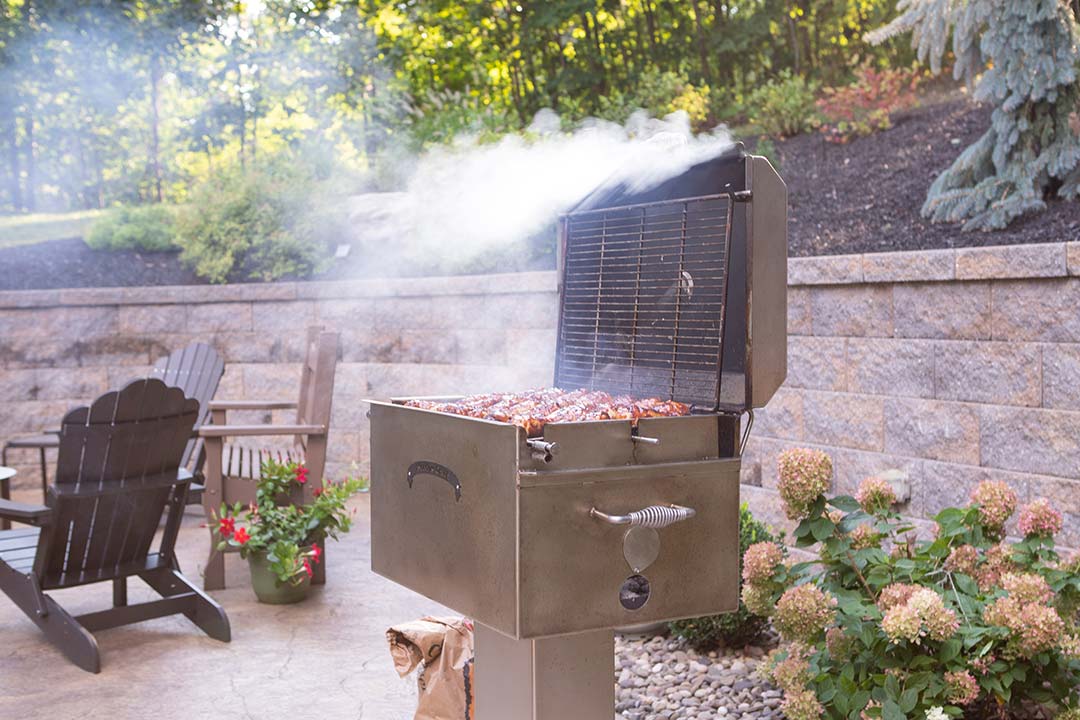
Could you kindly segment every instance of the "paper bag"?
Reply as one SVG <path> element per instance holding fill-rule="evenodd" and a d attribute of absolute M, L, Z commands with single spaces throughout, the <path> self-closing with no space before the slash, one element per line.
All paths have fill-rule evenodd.
<path fill-rule="evenodd" d="M 394 626 L 386 632 L 396 672 L 403 678 L 419 666 L 418 683 L 418 707 L 413 720 L 472 720 L 474 716 L 473 639 L 473 626 L 471 621 L 461 618 L 426 618 Z"/>

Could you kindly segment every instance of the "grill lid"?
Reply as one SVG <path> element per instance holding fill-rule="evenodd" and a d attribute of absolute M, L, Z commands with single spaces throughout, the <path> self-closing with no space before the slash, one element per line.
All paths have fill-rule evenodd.
<path fill-rule="evenodd" d="M 745 312 L 745 303 L 734 310 L 728 306 L 735 199 L 743 187 L 743 153 L 739 150 L 701 164 L 657 188 L 635 195 L 618 186 L 599 189 L 563 219 L 563 280 L 555 382 L 558 387 L 596 389 L 642 397 L 660 396 L 677 400 L 713 412 L 722 405 L 721 384 L 726 313 Z"/>

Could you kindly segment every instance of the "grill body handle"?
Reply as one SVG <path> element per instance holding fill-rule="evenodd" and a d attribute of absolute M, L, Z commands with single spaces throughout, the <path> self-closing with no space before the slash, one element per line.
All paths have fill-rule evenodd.
<path fill-rule="evenodd" d="M 654 505 L 623 515 L 612 515 L 601 511 L 594 507 L 590 511 L 590 516 L 612 525 L 628 525 L 632 527 L 641 527 L 661 529 L 696 516 L 696 511 L 692 508 L 676 505 Z"/>

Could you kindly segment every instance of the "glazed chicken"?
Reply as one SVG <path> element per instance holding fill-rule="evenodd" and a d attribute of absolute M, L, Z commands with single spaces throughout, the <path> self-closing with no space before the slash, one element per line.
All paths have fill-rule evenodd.
<path fill-rule="evenodd" d="M 552 388 L 505 394 L 496 393 L 472 396 L 451 402 L 424 400 L 408 400 L 404 405 L 423 409 L 515 424 L 525 429 L 529 437 L 540 437 L 546 424 L 555 423 L 626 419 L 636 422 L 637 418 L 682 416 L 690 414 L 690 407 L 685 404 L 658 398 L 636 399 L 626 396 L 613 396 L 605 392 L 582 390 L 568 391 Z"/>

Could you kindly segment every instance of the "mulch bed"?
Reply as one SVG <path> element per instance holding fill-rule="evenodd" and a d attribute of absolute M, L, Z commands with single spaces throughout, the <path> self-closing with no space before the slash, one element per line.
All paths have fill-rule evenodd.
<path fill-rule="evenodd" d="M 962 232 L 957 225 L 929 224 L 919 213 L 932 180 L 987 129 L 990 122 L 990 109 L 953 96 L 950 100 L 935 102 L 894 116 L 891 129 L 841 145 L 826 143 L 820 134 L 805 134 L 777 144 L 782 173 L 789 187 L 790 215 L 789 235 L 791 256 L 877 252 L 1080 240 L 1080 202 L 1053 201 L 1046 212 L 1014 221 L 1006 230 L 994 232 Z"/>
<path fill-rule="evenodd" d="M 1080 240 L 1080 202 L 1052 202 L 1046 212 L 1016 221 L 1003 232 L 963 232 L 955 225 L 930 224 L 918 214 L 932 180 L 989 126 L 990 110 L 953 95 L 944 101 L 929 101 L 922 107 L 896 115 L 891 129 L 842 145 L 828 144 L 816 132 L 777 143 L 782 172 L 790 191 L 790 255 L 795 256 L 855 253 Z M 103 252 L 93 251 L 77 238 L 0 249 L 0 290 L 84 287 L 204 284 L 171 253 Z M 342 279 L 360 258 L 351 258 L 317 279 Z"/>

